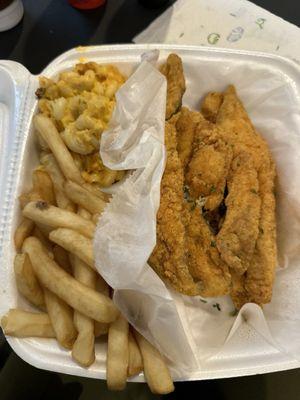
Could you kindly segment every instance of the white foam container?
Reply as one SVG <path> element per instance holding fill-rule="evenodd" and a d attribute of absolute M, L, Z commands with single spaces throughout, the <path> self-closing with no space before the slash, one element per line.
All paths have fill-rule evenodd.
<path fill-rule="evenodd" d="M 0 11 L 0 32 L 9 30 L 15 26 L 20 22 L 22 18 L 24 13 L 24 9 L 23 4 L 21 0 L 14 0 L 9 6 L 4 9 Z"/>
<path fill-rule="evenodd" d="M 19 307 L 30 309 L 29 305 L 20 297 L 16 289 L 13 271 L 13 261 L 15 253 L 13 242 L 13 234 L 20 218 L 18 195 L 31 186 L 31 172 L 38 162 L 38 151 L 31 127 L 32 116 L 36 112 L 37 100 L 34 94 L 38 84 L 38 76 L 31 75 L 25 67 L 15 62 L 3 60 L 0 65 L 0 227 L 0 316 L 10 308 Z M 289 89 L 286 94 L 293 97 L 296 104 L 300 105 L 300 69 L 298 65 L 287 59 L 269 54 L 188 46 L 162 45 L 126 45 L 96 46 L 71 50 L 58 57 L 41 73 L 46 76 L 53 77 L 62 71 L 70 68 L 77 62 L 92 60 L 102 63 L 111 63 L 119 67 L 124 74 L 128 75 L 140 61 L 141 54 L 152 49 L 159 49 L 161 61 L 171 52 L 175 52 L 181 56 L 186 70 L 186 78 L 189 82 L 189 65 L 199 64 L 199 74 L 201 74 L 201 66 L 218 65 L 227 68 L 238 65 L 242 68 L 247 65 L 254 64 L 265 74 L 278 75 Z M 239 376 L 286 370 L 300 367 L 300 362 L 292 360 L 258 337 L 254 335 L 250 347 L 236 345 L 235 351 L 226 352 L 226 348 L 222 353 L 210 358 L 205 364 L 205 368 L 189 376 L 178 376 L 175 371 L 173 375 L 175 380 L 193 380 L 210 379 Z M 20 339 L 7 337 L 9 344 L 21 358 L 38 368 L 92 378 L 105 378 L 106 343 L 102 341 L 96 342 L 96 362 L 88 368 L 82 368 L 73 361 L 69 352 L 63 349 L 52 339 Z M 140 382 L 145 381 L 142 374 L 129 380 Z M 203 94 L 195 93 L 198 99 Z"/>

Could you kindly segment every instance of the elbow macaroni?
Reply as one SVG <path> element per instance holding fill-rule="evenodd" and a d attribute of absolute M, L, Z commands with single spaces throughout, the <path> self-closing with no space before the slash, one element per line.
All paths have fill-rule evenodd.
<path fill-rule="evenodd" d="M 115 105 L 115 93 L 126 80 L 116 67 L 109 65 L 101 65 L 94 62 L 90 62 L 82 64 L 77 64 L 72 70 L 60 73 L 57 81 L 40 76 L 40 87 L 36 93 L 39 98 L 39 112 L 51 118 L 55 124 L 65 144 L 71 151 L 85 181 L 102 186 L 109 186 L 116 181 L 120 180 L 124 175 L 124 171 L 113 171 L 104 166 L 99 155 L 99 145 L 102 132 L 106 129 Z"/>

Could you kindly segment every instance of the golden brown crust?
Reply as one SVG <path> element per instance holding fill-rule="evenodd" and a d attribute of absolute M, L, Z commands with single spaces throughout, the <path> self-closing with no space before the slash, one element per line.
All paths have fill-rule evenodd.
<path fill-rule="evenodd" d="M 251 301 L 260 305 L 270 302 L 276 262 L 276 236 L 274 191 L 275 169 L 267 144 L 254 128 L 233 86 L 229 86 L 224 93 L 210 92 L 204 100 L 202 107 L 203 114 L 192 111 L 184 107 L 180 109 L 182 95 L 185 88 L 182 67 L 175 55 L 171 55 L 162 69 L 168 80 L 167 119 L 165 137 L 167 156 L 166 166 L 161 185 L 161 202 L 157 217 L 157 244 L 149 260 L 150 264 L 166 283 L 170 284 L 175 290 L 188 295 L 200 295 L 204 297 L 215 297 L 229 293 L 237 309 Z M 216 223 L 215 227 L 210 226 L 213 219 Z"/>
<path fill-rule="evenodd" d="M 167 161 L 161 184 L 161 195 L 160 206 L 157 216 L 157 244 L 149 260 L 150 264 L 162 279 L 176 290 L 187 295 L 218 296 L 229 293 L 230 277 L 227 267 L 220 258 L 215 242 L 215 238 L 202 215 L 199 207 L 184 201 L 183 191 L 184 179 L 183 167 L 178 155 L 176 131 L 174 124 L 166 123 L 165 138 L 167 153 Z"/>
<path fill-rule="evenodd" d="M 195 133 L 198 125 L 207 125 L 207 122 L 199 112 L 192 111 L 185 107 L 182 107 L 181 111 L 178 118 L 176 122 L 177 138 L 177 146 L 178 154 L 184 169 L 188 165 L 193 151 L 193 146 Z"/>
<path fill-rule="evenodd" d="M 241 275 L 237 274 L 236 272 L 231 270 L 232 285 L 230 293 L 232 300 L 236 309 L 239 310 L 242 306 L 248 302 L 249 302 L 249 298 L 247 293 L 245 289 L 245 274 Z"/>
<path fill-rule="evenodd" d="M 209 92 L 205 97 L 202 103 L 201 107 L 201 111 L 204 117 L 209 121 L 213 123 L 217 122 L 216 121 L 218 112 L 223 101 L 223 94 L 219 92 Z"/>
<path fill-rule="evenodd" d="M 216 124 L 222 137 L 232 148 L 234 157 L 238 156 L 241 152 L 250 154 L 254 163 L 254 167 L 258 170 L 264 159 L 269 157 L 269 153 L 268 146 L 266 142 L 259 133 L 255 130 L 245 109 L 239 98 L 237 96 L 236 91 L 233 85 L 229 85 L 224 94 L 224 99 L 217 116 Z"/>
<path fill-rule="evenodd" d="M 246 271 L 253 256 L 256 241 L 258 234 L 258 229 L 261 201 L 259 194 L 259 189 L 257 173 L 253 165 L 252 159 L 246 154 L 242 154 L 233 160 L 228 182 L 228 195 L 225 201 L 227 209 L 225 219 L 221 229 L 217 236 L 217 246 L 221 254 L 222 259 L 238 274 L 242 274 Z"/>
<path fill-rule="evenodd" d="M 166 112 L 166 120 L 167 120 L 180 109 L 182 102 L 182 97 L 186 89 L 182 63 L 180 57 L 175 54 L 170 54 L 167 59 L 165 64 L 161 65 L 160 72 L 166 77 L 167 81 L 167 89 Z"/>
<path fill-rule="evenodd" d="M 234 86 L 229 86 L 224 94 L 224 98 L 217 117 L 217 124 L 224 139 L 232 146 L 235 157 L 246 154 L 252 162 L 252 176 L 250 180 L 250 171 L 244 176 L 243 185 L 237 172 L 231 171 L 231 181 L 236 181 L 236 185 L 229 184 L 229 194 L 225 202 L 230 202 L 230 197 L 236 199 L 232 207 L 228 207 L 223 227 L 219 233 L 217 243 L 222 256 L 228 264 L 232 268 L 239 274 L 246 270 L 246 275 L 234 281 L 238 289 L 233 290 L 232 296 L 236 305 L 242 306 L 245 302 L 250 301 L 260 304 L 264 304 L 270 301 L 272 292 L 277 256 L 275 206 L 274 190 L 276 173 L 274 164 L 266 142 L 254 128 L 241 102 L 238 98 Z M 228 219 L 232 219 L 232 226 L 234 226 L 234 219 L 239 221 L 239 226 L 244 232 L 238 234 L 237 251 L 232 233 L 232 228 L 228 229 Z M 249 193 L 244 190 L 248 187 L 253 193 L 253 203 Z M 233 255 L 241 255 L 241 262 L 233 257 Z M 243 208 L 245 217 L 238 218 Z M 258 218 L 257 216 L 258 198 L 260 203 Z M 232 253 L 225 247 L 226 241 Z M 248 184 L 245 180 L 248 174 Z M 248 207 L 251 213 L 246 212 Z"/>
<path fill-rule="evenodd" d="M 276 236 L 275 200 L 274 191 L 274 184 L 276 172 L 274 162 L 270 160 L 261 166 L 258 176 L 260 186 L 259 193 L 262 202 L 261 207 L 259 225 L 259 231 L 253 258 L 247 271 L 245 285 L 250 301 L 259 304 L 265 304 L 271 301 L 273 284 L 275 273 L 275 268 L 277 259 Z"/>
<path fill-rule="evenodd" d="M 160 207 L 157 214 L 157 243 L 151 256 L 150 255 L 149 263 L 162 279 L 168 283 L 175 289 L 185 294 L 194 295 L 198 294 L 198 285 L 194 283 L 192 276 L 190 275 L 186 261 L 186 252 L 185 227 L 182 219 L 183 209 L 183 169 L 177 153 L 176 129 L 173 124 L 166 123 L 165 132 L 165 141 L 167 152 L 167 159 L 164 174 L 161 183 L 161 194 Z"/>
<path fill-rule="evenodd" d="M 204 297 L 215 297 L 224 295 L 229 293 L 230 283 L 231 279 L 228 271 L 228 267 L 221 260 L 215 244 L 215 238 L 206 222 L 201 214 L 199 207 L 197 207 L 192 210 L 188 210 L 186 223 L 187 235 L 187 245 L 189 270 L 195 281 L 199 281 L 202 285 L 199 294 Z"/>
<path fill-rule="evenodd" d="M 232 148 L 223 140 L 217 127 L 212 124 L 208 126 L 203 124 L 199 124 L 196 128 L 193 155 L 187 169 L 186 178 L 187 185 L 189 185 L 191 194 L 194 198 L 205 198 L 204 208 L 211 211 L 217 208 L 223 200 L 226 181 L 232 158 Z"/>

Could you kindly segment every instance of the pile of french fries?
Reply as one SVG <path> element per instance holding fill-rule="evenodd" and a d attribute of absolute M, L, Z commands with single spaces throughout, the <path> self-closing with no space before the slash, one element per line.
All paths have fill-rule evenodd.
<path fill-rule="evenodd" d="M 167 366 L 161 354 L 141 335 L 130 326 L 128 322 L 119 312 L 110 297 L 111 290 L 95 268 L 92 242 L 97 220 L 106 206 L 109 196 L 98 189 L 84 182 L 70 152 L 64 143 L 51 119 L 39 113 L 34 118 L 34 125 L 40 140 L 44 141 L 40 159 L 41 165 L 32 172 L 32 190 L 20 196 L 20 203 L 23 219 L 16 231 L 14 239 L 17 252 L 14 262 L 15 277 L 18 290 L 31 304 L 38 308 L 40 312 L 30 312 L 19 309 L 11 309 L 1 320 L 2 329 L 7 336 L 55 338 L 62 347 L 71 351 L 72 358 L 84 367 L 90 366 L 95 360 L 95 338 L 104 335 L 108 337 L 107 356 L 107 386 L 113 390 L 125 389 L 127 378 L 143 372 L 152 393 L 165 394 L 175 389 Z"/>

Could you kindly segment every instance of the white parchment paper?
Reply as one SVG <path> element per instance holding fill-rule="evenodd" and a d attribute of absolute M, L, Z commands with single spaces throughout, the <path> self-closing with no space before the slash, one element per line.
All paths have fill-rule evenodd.
<path fill-rule="evenodd" d="M 114 289 L 114 300 L 130 322 L 164 353 L 173 365 L 173 370 L 182 377 L 187 376 L 187 371 L 194 371 L 205 366 L 211 357 L 222 353 L 223 349 L 235 351 L 238 345 L 253 347 L 253 335 L 242 335 L 241 327 L 248 326 L 267 343 L 294 359 L 300 359 L 300 299 L 300 166 L 300 111 L 295 100 L 296 95 L 285 76 L 272 69 L 263 68 L 254 63 L 236 63 L 234 67 L 225 62 L 213 64 L 209 61 L 192 60 L 184 65 L 187 87 L 183 104 L 198 110 L 201 97 L 211 90 L 224 90 L 228 83 L 234 84 L 254 124 L 268 142 L 278 168 L 277 203 L 279 262 L 272 303 L 262 310 L 254 304 L 246 304 L 236 317 L 232 315 L 233 305 L 228 296 L 216 299 L 204 299 L 179 295 L 168 289 L 147 264 L 147 260 L 155 244 L 156 232 L 156 214 L 159 204 L 159 190 L 165 159 L 163 142 L 166 83 L 164 77 L 148 62 L 144 61 L 117 94 L 117 104 L 109 129 L 103 134 L 101 142 L 101 155 L 105 165 L 113 169 L 135 169 L 122 185 L 118 185 L 112 199 L 100 219 L 97 227 L 94 244 L 97 269 Z"/>

